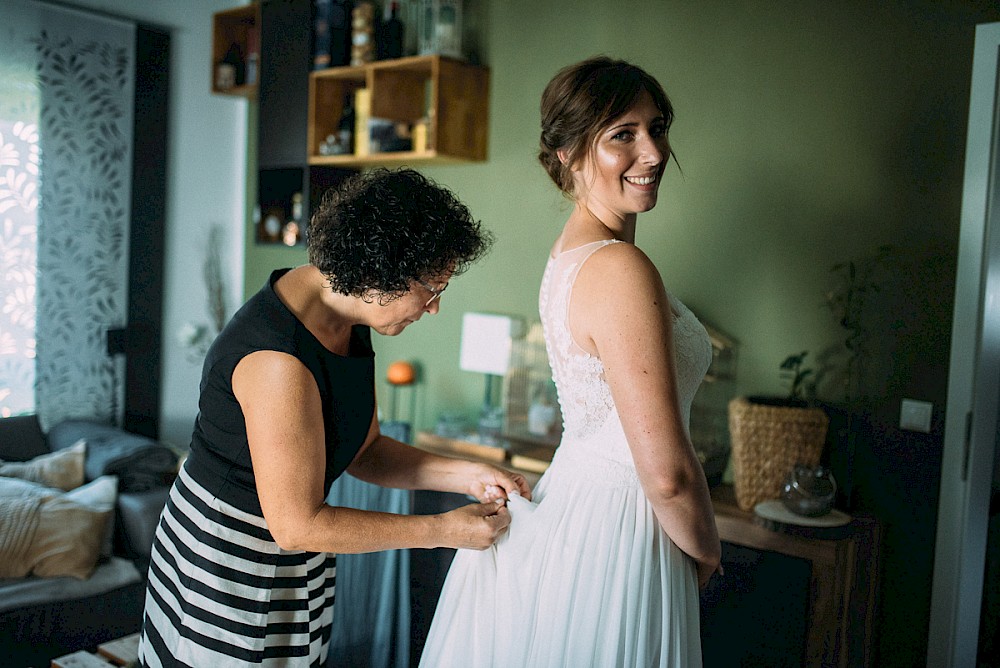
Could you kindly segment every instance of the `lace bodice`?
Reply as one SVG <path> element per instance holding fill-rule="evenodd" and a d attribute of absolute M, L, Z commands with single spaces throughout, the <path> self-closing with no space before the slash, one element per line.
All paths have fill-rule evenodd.
<path fill-rule="evenodd" d="M 586 440 L 601 430 L 612 417 L 618 423 L 618 415 L 605 377 L 602 360 L 584 351 L 573 339 L 569 327 L 569 304 L 574 282 L 581 266 L 593 253 L 609 244 L 622 242 L 615 240 L 603 240 L 583 245 L 549 258 L 540 287 L 539 307 L 548 355 L 563 417 L 564 439 Z M 668 295 L 674 311 L 673 330 L 676 374 L 680 401 L 686 429 L 692 399 L 711 361 L 712 351 L 707 332 L 691 311 L 673 296 Z"/>

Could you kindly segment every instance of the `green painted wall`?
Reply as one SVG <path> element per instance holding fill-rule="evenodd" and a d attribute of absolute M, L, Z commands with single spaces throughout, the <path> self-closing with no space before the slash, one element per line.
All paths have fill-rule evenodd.
<path fill-rule="evenodd" d="M 548 249 L 570 210 L 535 160 L 540 92 L 559 67 L 599 52 L 632 60 L 661 79 L 678 114 L 670 136 L 684 171 L 669 170 L 656 210 L 639 218 L 638 243 L 656 262 L 668 288 L 703 318 L 740 341 L 737 392 L 781 392 L 778 365 L 786 355 L 803 350 L 820 351 L 840 341 L 842 333 L 822 303 L 834 263 L 862 255 L 885 243 L 904 247 L 920 272 L 880 298 L 886 301 L 877 361 L 881 376 L 875 387 L 881 415 L 891 422 L 903 395 L 928 400 L 943 409 L 974 23 L 1000 19 L 996 8 L 957 2 L 726 2 L 565 0 L 484 2 L 470 1 L 470 20 L 476 24 L 481 59 L 492 69 L 489 161 L 469 165 L 425 167 L 421 171 L 454 190 L 498 237 L 493 253 L 450 287 L 438 316 L 422 321 L 397 338 L 377 341 L 380 378 L 389 361 L 408 358 L 421 366 L 421 382 L 414 395 L 417 428 L 431 427 L 441 411 L 459 409 L 473 415 L 482 395 L 483 378 L 457 369 L 461 314 L 472 309 L 536 317 L 537 289 Z M 258 247 L 247 234 L 246 293 L 256 291 L 272 267 L 305 262 L 304 252 Z"/>
<path fill-rule="evenodd" d="M 830 266 L 893 243 L 900 258 L 867 313 L 876 344 L 869 365 L 875 422 L 895 423 L 902 396 L 935 403 L 935 433 L 925 439 L 905 432 L 873 439 L 859 466 L 867 506 L 884 524 L 881 590 L 872 650 L 878 665 L 923 665 L 930 600 L 931 571 L 942 422 L 944 408 L 974 25 L 1000 19 L 996 2 L 949 0 L 777 0 L 770 2 L 659 0 L 502 0 L 466 0 L 476 28 L 479 55 L 492 71 L 489 161 L 421 170 L 456 192 L 498 237 L 494 252 L 449 288 L 438 316 L 425 319 L 394 339 L 377 339 L 379 378 L 389 362 L 402 358 L 419 363 L 422 373 L 417 390 L 401 389 L 400 405 L 416 404 L 416 428 L 431 428 L 440 412 L 458 410 L 474 417 L 482 396 L 483 378 L 458 369 L 461 316 L 470 309 L 536 317 L 537 290 L 548 250 L 570 210 L 536 162 L 539 96 L 558 68 L 599 52 L 639 63 L 662 81 L 678 112 L 670 137 L 684 170 L 670 169 L 656 210 L 639 217 L 637 241 L 657 264 L 668 288 L 704 319 L 739 340 L 736 393 L 781 393 L 778 364 L 789 354 L 809 349 L 812 359 L 843 340 L 843 332 L 821 303 L 834 282 Z M 304 262 L 304 252 L 257 247 L 247 234 L 246 293 L 256 291 L 272 268 Z"/>

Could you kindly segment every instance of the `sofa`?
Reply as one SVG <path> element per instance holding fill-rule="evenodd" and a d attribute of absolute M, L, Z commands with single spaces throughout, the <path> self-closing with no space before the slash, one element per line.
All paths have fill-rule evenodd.
<path fill-rule="evenodd" d="M 145 582 L 153 536 L 179 461 L 175 450 L 155 440 L 90 420 L 66 420 L 43 433 L 35 415 L 0 419 L 0 493 L 0 532 L 0 568 L 6 577 L 0 577 L 0 643 L 7 666 L 47 666 L 50 659 L 82 649 L 94 649 L 97 645 L 138 631 L 141 627 Z M 58 477 L 41 482 L 31 479 L 40 469 L 51 475 L 52 461 L 71 462 L 82 463 L 82 483 L 65 492 L 76 483 L 57 489 L 46 485 Z M 60 539 L 76 544 L 64 549 L 64 562 L 86 560 L 63 568 L 51 555 L 59 551 L 36 546 L 48 525 L 62 523 L 48 534 L 66 533 Z M 104 492 L 103 506 L 93 504 L 97 488 Z M 93 521 L 99 522 L 97 531 L 84 530 L 81 525 Z M 31 568 L 30 572 L 10 578 L 11 570 Z M 96 561 L 84 556 L 97 543 Z M 72 473 L 72 464 L 62 467 Z"/>

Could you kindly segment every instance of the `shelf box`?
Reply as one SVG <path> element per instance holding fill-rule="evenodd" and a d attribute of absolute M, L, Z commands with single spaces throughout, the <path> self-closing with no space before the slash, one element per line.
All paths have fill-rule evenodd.
<path fill-rule="evenodd" d="M 488 71 L 478 71 L 457 61 L 441 58 L 439 64 L 438 85 L 434 91 L 434 108 L 437 112 L 432 121 L 431 133 L 435 140 L 435 148 L 441 154 L 465 157 L 470 160 L 482 161 L 486 159 L 488 120 L 488 110 L 489 80 Z"/>
<path fill-rule="evenodd" d="M 319 146 L 327 136 L 337 131 L 344 108 L 344 102 L 348 94 L 352 96 L 356 90 L 366 87 L 366 71 L 360 67 L 341 67 L 311 73 L 309 80 L 307 141 L 310 163 L 316 157 L 331 157 L 319 155 Z"/>
<path fill-rule="evenodd" d="M 216 68 L 225 56 L 232 45 L 236 44 L 245 58 L 254 39 L 253 34 L 259 35 L 259 4 L 252 4 L 218 12 L 213 15 L 212 59 L 211 60 L 210 85 L 212 93 L 252 98 L 257 94 L 257 83 L 243 84 L 227 88 L 221 88 L 217 85 Z M 259 47 L 259 37 L 256 41 Z"/>
<path fill-rule="evenodd" d="M 430 60 L 423 61 L 394 67 L 371 67 L 369 71 L 368 85 L 372 90 L 372 116 L 402 122 L 414 122 L 428 115 L 435 105 L 434 100 L 428 100 L 428 87 L 433 92 L 435 79 L 434 62 Z"/>
<path fill-rule="evenodd" d="M 425 163 L 480 161 L 486 160 L 489 99 L 489 69 L 438 55 L 432 55 L 377 61 L 360 66 L 330 68 L 310 73 L 308 124 L 308 151 L 310 164 L 355 167 Z M 420 151 L 406 151 L 360 155 L 321 155 L 319 148 L 327 136 L 336 132 L 343 110 L 345 97 L 360 88 L 371 90 L 371 116 L 412 125 L 422 120 L 427 120 L 427 149 Z"/>

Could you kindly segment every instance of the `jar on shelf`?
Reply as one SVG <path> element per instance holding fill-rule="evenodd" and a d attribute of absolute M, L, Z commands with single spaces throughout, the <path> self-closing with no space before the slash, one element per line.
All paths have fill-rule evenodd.
<path fill-rule="evenodd" d="M 351 65 L 356 66 L 371 62 L 375 59 L 375 16 L 374 7 L 371 2 L 359 2 L 352 10 L 351 33 L 352 37 L 351 48 Z"/>

